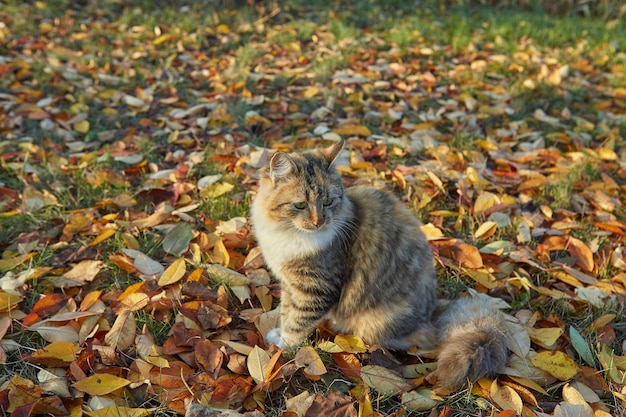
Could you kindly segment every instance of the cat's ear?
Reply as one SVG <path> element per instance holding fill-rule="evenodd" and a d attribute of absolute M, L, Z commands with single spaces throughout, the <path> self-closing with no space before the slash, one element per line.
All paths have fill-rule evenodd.
<path fill-rule="evenodd" d="M 270 161 L 269 168 L 269 176 L 274 184 L 281 179 L 285 177 L 294 171 L 296 167 L 293 161 L 290 156 L 283 152 L 276 152 L 272 157 Z"/>
<path fill-rule="evenodd" d="M 343 148 L 345 144 L 345 140 L 341 140 L 320 151 L 322 155 L 328 162 L 327 168 L 331 167 L 339 155 Z"/>

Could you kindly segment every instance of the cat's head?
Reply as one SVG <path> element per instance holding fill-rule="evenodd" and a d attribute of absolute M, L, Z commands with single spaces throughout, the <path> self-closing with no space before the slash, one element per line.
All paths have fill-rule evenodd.
<path fill-rule="evenodd" d="M 254 204 L 257 209 L 263 210 L 266 218 L 276 223 L 284 230 L 296 230 L 310 233 L 329 229 L 341 207 L 343 196 L 343 188 L 341 180 L 333 165 L 343 147 L 344 142 L 337 142 L 329 147 L 322 149 L 290 154 L 278 152 L 273 155 L 267 166 L 262 169 L 259 190 Z"/>

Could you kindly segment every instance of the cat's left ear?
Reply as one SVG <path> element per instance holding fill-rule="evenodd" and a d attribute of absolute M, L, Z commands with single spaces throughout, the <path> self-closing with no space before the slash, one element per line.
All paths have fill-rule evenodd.
<path fill-rule="evenodd" d="M 269 164 L 269 176 L 274 184 L 281 179 L 285 177 L 291 173 L 296 169 L 295 165 L 290 156 L 283 152 L 276 152 L 272 157 Z"/>
<path fill-rule="evenodd" d="M 320 151 L 322 155 L 328 162 L 327 168 L 331 167 L 343 149 L 345 144 L 345 140 L 341 140 Z"/>

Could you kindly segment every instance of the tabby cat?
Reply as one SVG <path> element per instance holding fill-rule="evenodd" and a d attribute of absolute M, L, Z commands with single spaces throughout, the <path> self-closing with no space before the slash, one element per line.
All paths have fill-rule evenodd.
<path fill-rule="evenodd" d="M 356 186 L 344 189 L 340 176 L 333 165 L 343 147 L 343 142 L 338 142 L 327 148 L 297 153 L 276 152 L 260 173 L 259 188 L 251 209 L 254 232 L 266 263 L 281 285 L 280 327 L 267 333 L 266 341 L 281 347 L 297 345 L 308 337 L 326 318 L 337 333 L 358 335 L 368 343 L 402 350 L 414 345 L 423 348 L 439 348 L 438 368 L 429 378 L 441 392 L 453 390 L 470 380 L 495 373 L 506 364 L 507 352 L 498 312 L 471 298 L 462 298 L 453 302 L 438 301 L 436 295 L 437 283 L 431 250 L 414 214 L 390 193 L 373 187 Z"/>

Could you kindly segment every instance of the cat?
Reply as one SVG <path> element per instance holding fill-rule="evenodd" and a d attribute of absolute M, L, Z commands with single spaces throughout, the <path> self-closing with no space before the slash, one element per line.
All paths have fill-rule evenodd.
<path fill-rule="evenodd" d="M 507 352 L 498 312 L 471 298 L 463 298 L 450 302 L 436 299 L 437 281 L 431 249 L 414 214 L 389 192 L 374 187 L 356 186 L 344 189 L 341 178 L 335 168 L 335 161 L 345 145 L 343 140 L 326 148 L 294 153 L 276 152 L 260 172 L 259 187 L 251 208 L 251 217 L 254 233 L 266 264 L 281 285 L 280 310 L 280 328 L 272 329 L 266 336 L 266 342 L 283 348 L 298 345 L 314 332 L 320 323 L 327 319 L 337 333 L 358 335 L 368 343 L 396 349 L 406 349 L 414 345 L 427 349 L 439 348 L 437 370 L 428 377 L 440 392 L 449 392 L 461 386 L 467 381 L 494 374 L 506 364 Z"/>

